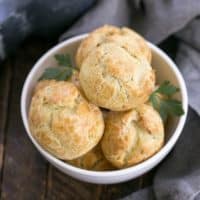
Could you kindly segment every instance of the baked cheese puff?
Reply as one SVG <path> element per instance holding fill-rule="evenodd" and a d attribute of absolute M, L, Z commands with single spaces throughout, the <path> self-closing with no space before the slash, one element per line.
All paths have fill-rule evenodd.
<path fill-rule="evenodd" d="M 103 134 L 104 128 L 104 122 L 103 118 L 102 113 L 98 107 L 88 102 L 81 94 L 77 87 L 72 83 L 65 81 L 58 81 L 52 80 L 45 83 L 41 88 L 35 91 L 32 98 L 29 110 L 29 123 L 31 132 L 41 146 L 48 151 L 54 155 L 58 158 L 66 160 L 71 160 L 79 157 L 85 154 L 90 151 L 93 147 L 97 145 L 101 138 Z"/>
<path fill-rule="evenodd" d="M 103 138 L 101 143 L 103 152 L 107 160 L 111 162 L 115 167 L 120 168 L 124 168 L 135 165 L 147 159 L 153 155 L 160 150 L 163 145 L 164 141 L 164 130 L 163 123 L 161 119 L 159 114 L 154 110 L 152 106 L 144 104 L 136 109 L 131 110 L 126 112 L 110 112 L 105 123 L 105 130 Z"/>
<path fill-rule="evenodd" d="M 77 167 L 89 170 L 98 171 L 102 171 L 113 170 L 114 168 L 105 158 L 102 152 L 101 147 L 102 146 L 98 145 L 95 147 L 90 151 L 84 155 L 79 158 L 75 159 L 76 160 L 69 161 L 69 163 Z"/>
<path fill-rule="evenodd" d="M 114 43 L 104 43 L 91 52 L 89 56 L 83 61 L 79 76 L 80 80 L 80 85 L 89 101 L 100 107 L 108 109 L 114 111 L 123 111 L 131 109 L 139 106 L 147 101 L 155 86 L 155 75 L 153 70 L 149 63 L 144 59 L 142 60 L 132 56 L 126 52 L 123 48 L 119 46 Z"/>

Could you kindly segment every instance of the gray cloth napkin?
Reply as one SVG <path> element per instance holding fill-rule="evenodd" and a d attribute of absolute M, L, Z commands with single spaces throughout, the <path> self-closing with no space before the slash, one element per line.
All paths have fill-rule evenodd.
<path fill-rule="evenodd" d="M 136 30 L 149 40 L 157 44 L 172 35 L 179 41 L 179 45 L 175 60 L 185 79 L 189 95 L 189 101 L 190 105 L 195 111 L 190 108 L 185 128 L 179 140 L 174 149 L 167 158 L 159 167 L 154 178 L 153 185 L 150 187 L 133 193 L 122 199 L 127 200 L 149 200 L 153 199 L 174 200 L 200 200 L 200 117 L 199 119 L 200 111 L 200 16 L 200 0 L 111 0 L 99 0 L 90 10 L 65 33 L 61 36 L 60 41 L 72 36 L 90 31 L 95 28 L 104 24 L 110 24 L 122 26 L 128 26 Z"/>

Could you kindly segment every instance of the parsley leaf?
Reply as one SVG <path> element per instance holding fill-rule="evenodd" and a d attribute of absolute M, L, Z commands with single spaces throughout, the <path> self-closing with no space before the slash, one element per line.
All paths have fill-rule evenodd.
<path fill-rule="evenodd" d="M 167 100 L 163 101 L 166 105 L 166 109 L 167 108 L 169 114 L 177 116 L 180 116 L 184 114 L 184 111 L 183 111 L 181 102 L 177 100 L 171 99 L 165 99 Z"/>
<path fill-rule="evenodd" d="M 156 91 L 157 92 L 164 95 L 172 95 L 179 91 L 179 88 L 178 88 L 173 85 L 168 81 L 164 81 Z"/>
<path fill-rule="evenodd" d="M 40 79 L 41 80 L 47 80 L 54 79 L 60 81 L 66 80 L 71 77 L 71 76 L 73 72 L 72 68 L 66 67 L 58 67 L 54 68 L 47 68 L 44 72 Z"/>
<path fill-rule="evenodd" d="M 175 93 L 179 91 L 179 88 L 178 88 L 173 85 L 168 81 L 164 81 L 160 86 L 158 89 L 157 89 L 150 95 L 149 100 L 154 108 L 155 109 L 158 111 L 163 121 L 165 122 L 169 116 L 180 116 L 184 114 L 184 113 L 181 102 L 172 98 L 172 97 Z"/>
<path fill-rule="evenodd" d="M 39 80 L 49 80 L 54 79 L 58 81 L 64 81 L 68 79 L 72 76 L 73 72 L 73 70 L 75 70 L 76 69 L 72 67 L 70 56 L 67 54 L 56 54 L 55 57 L 56 61 L 57 59 L 58 67 L 54 67 L 45 69 L 44 73 L 42 75 Z"/>
<path fill-rule="evenodd" d="M 72 65 L 71 59 L 69 54 L 57 54 L 54 56 L 59 66 L 64 66 L 71 67 Z"/>

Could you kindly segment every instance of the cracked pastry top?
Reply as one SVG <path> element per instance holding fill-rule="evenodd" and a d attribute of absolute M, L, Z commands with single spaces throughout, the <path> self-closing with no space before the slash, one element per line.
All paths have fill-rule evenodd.
<path fill-rule="evenodd" d="M 97 145 L 101 138 L 103 134 L 104 128 L 104 123 L 102 114 L 99 108 L 86 100 L 81 94 L 76 86 L 72 83 L 65 81 L 57 81 L 53 80 L 44 82 L 43 83 L 39 82 L 40 85 L 38 86 L 33 95 L 29 111 L 29 123 L 31 131 L 33 135 L 40 144 L 48 151 L 60 159 L 69 160 L 75 159 L 90 151 L 93 147 Z"/>
<path fill-rule="evenodd" d="M 107 160 L 111 162 L 115 167 L 119 168 L 123 168 L 131 166 L 141 162 L 145 160 L 155 154 L 162 146 L 164 142 L 164 130 L 162 121 L 158 113 L 154 110 L 152 106 L 144 104 L 136 109 L 130 111 L 122 112 L 110 112 L 107 117 L 104 135 L 101 141 L 102 149 L 105 156 Z"/>
<path fill-rule="evenodd" d="M 131 55 L 134 57 L 139 57 L 137 58 L 146 59 L 150 64 L 151 62 L 151 57 L 152 57 L 150 48 L 144 38 L 132 30 L 124 27 L 120 28 L 114 26 L 108 25 L 103 25 L 105 26 L 96 29 L 88 35 L 88 37 L 82 41 L 77 51 L 76 56 L 76 63 L 79 68 L 81 67 L 82 63 L 90 54 L 95 48 L 104 43 L 105 43 L 109 42 L 114 43 L 118 46 L 125 49 Z"/>
<path fill-rule="evenodd" d="M 140 59 L 132 55 L 120 46 L 114 43 L 107 42 L 102 44 L 96 48 L 83 60 L 80 71 L 80 83 L 83 90 L 86 96 L 90 101 L 98 106 L 115 111 L 122 111 L 130 109 L 136 107 L 141 104 L 147 101 L 154 88 L 155 82 L 155 77 L 154 72 L 149 63 L 146 59 Z"/>

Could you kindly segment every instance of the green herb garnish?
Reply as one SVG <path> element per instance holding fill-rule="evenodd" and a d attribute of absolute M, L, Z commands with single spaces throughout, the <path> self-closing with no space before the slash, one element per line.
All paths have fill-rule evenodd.
<path fill-rule="evenodd" d="M 180 116 L 184 114 L 184 111 L 182 107 L 182 103 L 180 101 L 173 99 L 172 98 L 172 97 L 175 93 L 179 91 L 179 88 L 178 88 L 173 85 L 168 81 L 164 81 L 160 86 L 160 87 L 153 92 L 150 96 L 149 100 L 154 108 L 155 109 L 158 111 L 161 117 L 164 122 L 167 120 L 168 116 Z"/>
<path fill-rule="evenodd" d="M 73 72 L 73 70 L 75 70 L 72 66 L 71 60 L 69 55 L 67 54 L 56 54 L 55 56 L 56 62 L 57 60 L 58 67 L 47 68 L 44 72 L 40 78 L 40 80 L 45 80 L 54 79 L 60 81 L 66 80 L 70 78 L 72 76 Z"/>
<path fill-rule="evenodd" d="M 71 67 L 72 66 L 71 59 L 69 54 L 57 54 L 54 56 L 57 61 L 58 65 L 61 66 L 66 66 Z"/>

